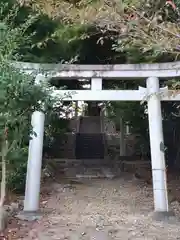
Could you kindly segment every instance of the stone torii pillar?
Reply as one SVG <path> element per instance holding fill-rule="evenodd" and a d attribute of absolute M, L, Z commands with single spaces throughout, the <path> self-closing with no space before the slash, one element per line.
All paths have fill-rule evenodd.
<path fill-rule="evenodd" d="M 32 133 L 30 137 L 29 145 L 28 160 L 27 168 L 26 183 L 25 194 L 24 207 L 23 212 L 19 214 L 19 218 L 23 219 L 32 220 L 39 218 L 39 204 L 40 190 L 41 176 L 42 160 L 43 146 L 44 132 L 44 128 L 45 114 L 41 111 L 35 111 L 32 115 L 31 123 L 34 134 Z M 35 84 L 39 84 L 40 82 L 45 80 L 45 79 L 44 75 L 38 74 L 35 80 Z"/>
<path fill-rule="evenodd" d="M 26 188 L 25 192 L 24 211 L 27 212 L 37 212 L 39 209 L 39 204 L 40 186 L 41 178 L 42 156 L 43 147 L 44 127 L 45 114 L 39 111 L 35 111 L 32 116 L 32 120 L 31 122 L 34 134 L 31 135 L 31 138 L 29 144 L 28 163 L 27 167 Z"/>
<path fill-rule="evenodd" d="M 152 174 L 153 182 L 154 204 L 154 210 L 157 218 L 167 217 L 172 214 L 169 211 L 168 203 L 167 186 L 166 171 L 165 160 L 164 147 L 163 130 L 162 123 L 161 104 L 161 100 L 159 84 L 159 79 L 156 77 L 149 77 L 146 82 L 147 90 L 145 90 L 147 95 L 148 114 L 149 122 L 149 132 L 150 138 L 151 154 Z M 166 87 L 161 90 L 167 89 Z"/>

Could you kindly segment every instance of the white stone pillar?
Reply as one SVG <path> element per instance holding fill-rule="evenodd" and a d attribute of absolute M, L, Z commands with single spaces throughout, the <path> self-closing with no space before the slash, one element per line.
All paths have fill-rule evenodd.
<path fill-rule="evenodd" d="M 125 128 L 123 118 L 120 118 L 120 156 L 125 156 L 126 154 L 125 139 Z"/>
<path fill-rule="evenodd" d="M 26 186 L 25 194 L 24 207 L 24 211 L 27 212 L 35 212 L 39 210 L 39 203 L 40 187 L 41 177 L 42 157 L 43 146 L 44 128 L 44 124 L 45 116 L 43 112 L 36 111 L 32 114 L 32 118 L 31 123 L 33 128 L 33 132 L 35 132 L 35 135 L 31 134 L 31 139 L 29 143 L 29 148 L 28 163 L 27 167 Z"/>
<path fill-rule="evenodd" d="M 151 155 L 152 170 L 153 182 L 154 204 L 155 212 L 168 212 L 168 200 L 167 193 L 166 170 L 165 163 L 164 148 L 163 132 L 162 123 L 161 104 L 160 95 L 159 82 L 158 78 L 154 77 L 149 77 L 147 80 L 147 91 L 148 97 L 147 101 L 148 105 L 149 130 L 150 139 Z"/>

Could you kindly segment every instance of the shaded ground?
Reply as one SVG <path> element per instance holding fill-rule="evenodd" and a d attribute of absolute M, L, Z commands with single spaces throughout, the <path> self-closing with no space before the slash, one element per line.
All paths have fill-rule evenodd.
<path fill-rule="evenodd" d="M 85 180 L 84 184 L 74 184 L 60 183 L 52 183 L 43 187 L 43 198 L 41 202 L 42 207 L 45 207 L 46 211 L 42 220 L 33 224 L 20 222 L 19 225 L 20 231 L 18 231 L 19 237 L 8 239 L 20 239 L 29 240 L 33 239 L 46 240 L 66 240 L 91 240 L 95 239 L 100 240 L 108 240 L 112 239 L 125 240 L 131 239 L 136 240 L 146 239 L 147 240 L 166 240 L 180 239 L 180 222 L 175 221 L 173 224 L 163 223 L 153 221 L 150 214 L 153 210 L 152 187 L 147 188 L 143 183 L 136 180 L 130 175 L 128 175 L 122 179 L 118 179 L 110 180 L 106 179 L 98 180 Z M 177 215 L 179 215 L 179 203 L 176 203 L 175 207 Z"/>

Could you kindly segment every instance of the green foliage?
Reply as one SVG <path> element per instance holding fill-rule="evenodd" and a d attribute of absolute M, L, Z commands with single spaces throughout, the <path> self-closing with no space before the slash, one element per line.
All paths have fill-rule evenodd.
<path fill-rule="evenodd" d="M 119 1 L 84 1 L 86 0 L 54 1 L 50 0 L 46 1 L 37 0 L 28 5 L 21 6 L 19 10 L 18 19 L 26 18 L 28 14 L 39 14 L 38 19 L 28 33 L 35 32 L 36 34 L 31 38 L 32 44 L 21 45 L 21 60 L 40 62 L 61 62 L 66 61 L 75 62 L 79 62 L 79 59 L 84 59 L 82 55 L 89 46 L 84 46 L 85 41 L 84 38 L 94 38 L 94 35 L 101 33 L 100 42 L 103 44 L 105 37 L 110 36 L 112 48 L 118 52 L 118 61 L 123 54 L 127 54 L 126 58 L 127 62 L 150 62 L 165 61 L 165 57 L 171 60 L 179 57 L 179 12 L 178 8 L 179 4 L 179 0 L 175 0 L 175 10 L 172 4 L 168 4 L 166 0 L 154 1 L 135 0 L 131 1 L 127 0 Z M 113 56 L 107 56 L 107 59 L 111 58 L 114 62 Z M 91 31 L 92 27 L 97 30 L 94 32 Z M 19 20 L 14 22 L 19 23 Z M 106 47 L 104 44 L 104 51 Z"/>
<path fill-rule="evenodd" d="M 8 181 L 9 187 L 14 189 L 20 187 L 24 180 L 24 169 L 26 165 L 27 157 L 27 148 L 29 140 L 29 135 L 31 130 L 31 126 L 30 121 L 33 110 L 46 110 L 46 105 L 49 105 L 51 101 L 48 91 L 40 86 L 36 86 L 32 83 L 32 79 L 20 73 L 16 70 L 9 66 L 8 63 L 2 62 L 0 64 L 0 87 L 1 91 L 0 102 L 0 109 L 1 113 L 0 118 L 0 130 L 1 142 L 2 144 L 5 134 L 5 130 L 7 133 L 7 138 L 9 145 L 9 153 L 7 157 Z M 16 176 L 18 177 L 16 180 Z"/>
<path fill-rule="evenodd" d="M 23 147 L 23 145 L 17 147 L 10 152 L 8 156 L 8 162 L 7 181 L 7 187 L 12 191 L 14 191 L 18 193 L 22 193 L 24 191 L 25 187 L 26 176 L 27 170 L 27 164 L 28 150 L 28 146 Z"/>
<path fill-rule="evenodd" d="M 19 31 L 23 24 L 22 34 L 23 36 L 21 40 L 19 35 L 18 37 L 19 43 L 18 48 L 14 50 L 17 55 L 13 54 L 13 56 L 16 60 L 32 62 L 52 62 L 75 61 L 78 57 L 80 50 L 81 46 L 81 42 L 86 36 L 86 32 L 89 28 L 85 25 L 75 24 L 63 22 L 63 20 L 51 19 L 48 15 L 41 12 L 36 11 L 29 6 L 25 5 L 20 5 L 14 1 L 9 0 L 6 3 L 2 0 L 0 2 L 0 14 L 1 12 L 0 20 L 4 22 L 11 27 L 12 34 L 9 30 L 8 33 L 11 35 L 6 38 L 13 37 L 17 40 L 16 36 L 18 33 L 21 34 Z M 17 34 L 15 36 L 15 30 Z"/>
<path fill-rule="evenodd" d="M 39 85 L 34 85 L 34 80 L 32 76 L 26 75 L 13 67 L 11 63 L 12 59 L 14 59 L 21 43 L 26 41 L 26 37 L 24 33 L 33 22 L 28 20 L 17 27 L 13 27 L 6 20 L 0 24 L 0 34 L 1 32 L 0 39 L 0 147 L 2 153 L 4 141 L 7 141 L 9 146 L 6 158 L 7 172 L 7 184 L 10 189 L 19 191 L 24 188 L 28 149 L 29 137 L 32 130 L 30 122 L 33 111 L 37 110 L 44 111 L 48 110 L 49 117 L 53 110 L 52 106 L 56 103 L 57 106 L 60 101 L 50 96 L 51 90 L 47 84 Z"/>

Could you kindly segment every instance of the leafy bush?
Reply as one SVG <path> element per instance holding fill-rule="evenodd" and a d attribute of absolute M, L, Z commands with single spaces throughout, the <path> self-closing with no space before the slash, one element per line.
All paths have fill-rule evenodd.
<path fill-rule="evenodd" d="M 26 170 L 28 151 L 29 136 L 32 129 L 30 123 L 32 114 L 35 110 L 46 111 L 48 109 L 50 115 L 53 110 L 53 105 L 56 101 L 56 99 L 51 97 L 49 86 L 45 84 L 41 85 L 34 85 L 34 81 L 33 77 L 24 73 L 19 70 L 14 68 L 11 61 L 16 58 L 16 54 L 19 47 L 27 39 L 24 33 L 33 22 L 33 18 L 30 17 L 25 23 L 23 23 L 17 27 L 11 27 L 13 26 L 7 22 L 8 16 L 4 21 L 0 23 L 0 144 L 2 161 L 2 172 L 5 171 L 4 167 L 6 164 L 6 177 L 7 184 L 10 189 L 19 191 L 24 189 Z M 3 160 L 5 164 L 3 164 Z"/>
<path fill-rule="evenodd" d="M 9 62 L 1 61 L 0 64 L 0 127 L 0 136 L 1 148 L 5 140 L 9 141 L 8 142 L 8 154 L 6 160 L 8 173 L 7 175 L 8 177 L 7 182 L 10 188 L 17 189 L 21 185 L 23 185 L 24 178 L 26 171 L 25 171 L 27 156 L 27 151 L 29 139 L 29 135 L 31 130 L 31 126 L 30 121 L 33 111 L 38 110 L 46 110 L 47 105 L 53 104 L 53 100 L 50 96 L 47 88 L 40 86 L 34 85 L 31 78 L 23 74 L 12 68 L 9 64 Z"/>
<path fill-rule="evenodd" d="M 18 148 L 11 152 L 8 157 L 9 163 L 7 175 L 7 187 L 12 191 L 14 191 L 18 193 L 22 193 L 23 192 L 25 188 L 25 184 L 27 168 L 28 149 L 28 146 L 24 147 Z"/>

